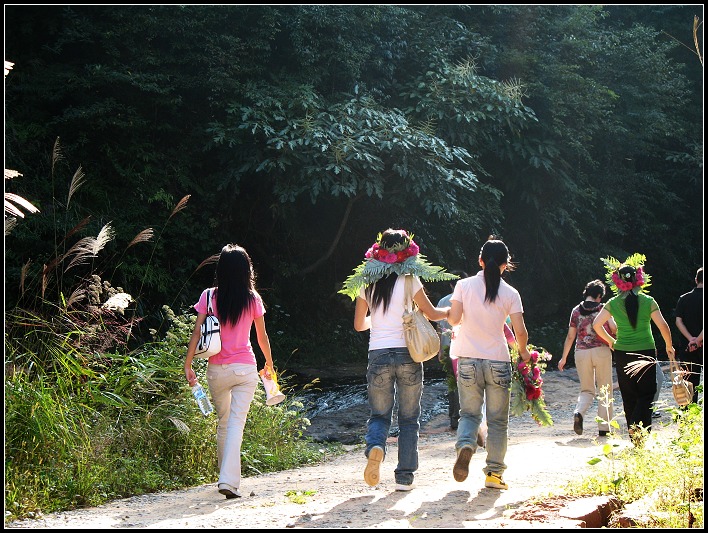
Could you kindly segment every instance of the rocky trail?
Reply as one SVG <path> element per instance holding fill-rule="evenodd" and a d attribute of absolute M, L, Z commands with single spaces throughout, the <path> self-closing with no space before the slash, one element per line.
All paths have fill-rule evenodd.
<path fill-rule="evenodd" d="M 559 516 L 557 510 L 564 505 L 564 498 L 548 498 L 548 493 L 563 494 L 562 486 L 593 468 L 587 462 L 598 455 L 606 438 L 598 438 L 597 426 L 588 415 L 583 436 L 575 435 L 572 426 L 572 415 L 579 387 L 576 370 L 548 371 L 544 377 L 545 398 L 555 425 L 546 428 L 538 425 L 527 415 L 511 418 L 505 478 L 509 490 L 485 489 L 483 471 L 485 452 L 482 448 L 471 458 L 469 478 L 460 484 L 453 479 L 455 433 L 450 429 L 447 413 L 439 413 L 423 423 L 419 445 L 420 465 L 412 492 L 395 492 L 394 471 L 398 446 L 395 437 L 389 439 L 387 456 L 381 467 L 381 482 L 373 488 L 362 480 L 365 463 L 362 443 L 345 445 L 346 454 L 324 458 L 321 463 L 292 470 L 244 478 L 241 487 L 242 498 L 227 500 L 217 492 L 215 484 L 122 499 L 97 507 L 50 514 L 37 519 L 8 523 L 5 528 L 134 528 L 139 529 L 234 528 L 254 529 L 275 528 L 581 528 L 580 522 Z M 335 430 L 363 437 L 367 413 L 366 405 L 354 405 L 335 414 L 314 416 L 310 435 L 326 441 Z M 426 379 L 424 410 L 446 398 L 446 389 L 442 380 L 428 386 Z M 661 399 L 671 399 L 671 387 L 662 389 Z M 615 411 L 621 411 L 619 392 L 615 391 Z M 620 416 L 621 432 L 627 433 Z"/>

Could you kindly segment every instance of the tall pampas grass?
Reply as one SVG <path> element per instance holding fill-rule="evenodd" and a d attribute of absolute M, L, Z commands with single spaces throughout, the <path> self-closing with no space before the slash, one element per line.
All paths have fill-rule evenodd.
<path fill-rule="evenodd" d="M 80 165 L 77 170 L 74 174 L 70 183 L 68 195 L 67 200 L 67 208 L 68 210 L 71 200 L 72 196 L 76 193 L 79 188 L 84 184 L 85 180 L 85 175 Z"/>
<path fill-rule="evenodd" d="M 160 239 L 167 225 L 173 216 L 185 209 L 189 200 L 192 195 L 185 195 L 175 206 L 160 230 L 157 238 L 154 243 L 147 265 L 147 267 L 151 264 Z M 131 241 L 131 245 L 139 237 L 145 241 L 150 240 L 144 238 L 148 235 L 151 240 L 154 235 L 154 233 L 150 227 L 136 236 L 136 238 Z M 136 303 L 141 298 L 147 274 L 147 269 L 142 279 L 139 290 L 135 298 Z M 128 337 L 132 336 L 132 331 L 134 323 L 136 308 L 133 308 L 130 326 L 128 332 Z M 138 242 L 143 242 L 139 240 Z"/>
<path fill-rule="evenodd" d="M 87 263 L 91 259 L 96 258 L 101 250 L 114 238 L 115 233 L 109 222 L 101 228 L 97 238 L 87 237 L 81 239 L 70 248 L 61 261 L 73 255 L 74 256 L 64 271 L 64 273 L 75 266 Z"/>
<path fill-rule="evenodd" d="M 169 217 L 168 216 L 168 220 L 185 208 L 189 199 L 192 195 L 186 195 L 181 199 L 172 211 Z"/>
<path fill-rule="evenodd" d="M 144 242 L 150 242 L 154 236 L 154 230 L 151 228 L 147 228 L 138 233 L 131 241 L 126 248 L 127 249 L 139 243 Z"/>

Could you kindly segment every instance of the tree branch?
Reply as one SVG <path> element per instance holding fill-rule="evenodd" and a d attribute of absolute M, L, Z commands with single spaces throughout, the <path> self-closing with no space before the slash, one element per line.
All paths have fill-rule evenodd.
<path fill-rule="evenodd" d="M 333 254 L 340 240 L 354 204 L 358 199 L 362 197 L 364 193 L 362 192 L 350 198 L 348 202 L 341 222 L 337 233 L 330 247 L 324 255 L 320 256 L 317 261 L 301 270 L 300 274 L 306 274 L 315 270 Z"/>

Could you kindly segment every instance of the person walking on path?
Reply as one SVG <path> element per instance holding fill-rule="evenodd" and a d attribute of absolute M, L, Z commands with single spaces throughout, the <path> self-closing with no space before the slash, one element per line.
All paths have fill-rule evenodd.
<path fill-rule="evenodd" d="M 698 401 L 698 388 L 703 367 L 703 266 L 697 270 L 695 277 L 695 288 L 679 297 L 675 311 L 675 324 L 681 334 L 678 345 L 678 360 L 685 364 L 689 373 L 687 379 L 694 385 L 693 404 Z"/>
<path fill-rule="evenodd" d="M 575 364 L 580 382 L 580 390 L 574 413 L 573 428 L 576 434 L 582 435 L 584 430 L 583 425 L 585 415 L 600 392 L 597 411 L 599 436 L 606 436 L 609 431 L 609 423 L 613 418 L 612 403 L 602 396 L 603 389 L 607 395 L 612 396 L 612 353 L 607 342 L 597 336 L 593 328 L 593 321 L 603 307 L 602 300 L 605 294 L 605 284 L 597 278 L 586 284 L 583 294 L 584 300 L 572 309 L 569 322 L 568 331 L 564 344 L 562 357 L 558 363 L 558 371 L 564 371 L 570 351 L 575 341 Z M 617 330 L 614 320 L 610 318 L 606 323 L 610 334 L 614 334 Z"/>
<path fill-rule="evenodd" d="M 220 352 L 210 357 L 206 374 L 208 385 L 218 418 L 217 433 L 217 451 L 219 474 L 218 491 L 228 499 L 240 497 L 241 467 L 241 449 L 245 424 L 259 379 L 255 354 L 250 341 L 251 326 L 255 324 L 258 344 L 265 358 L 265 375 L 270 376 L 273 369 L 271 349 L 264 318 L 265 306 L 255 286 L 255 275 L 250 257 L 243 247 L 233 244 L 228 244 L 222 248 L 216 268 L 216 286 L 203 291 L 198 302 L 193 306 L 197 312 L 197 318 L 189 343 L 184 366 L 185 376 L 191 387 L 198 382 L 192 364 L 200 334 L 200 328 L 206 317 L 208 307 L 207 298 L 208 290 L 212 295 L 212 308 L 219 321 L 222 348 Z"/>
<path fill-rule="evenodd" d="M 391 425 L 394 405 L 398 403 L 398 463 L 394 472 L 397 491 L 408 491 L 414 488 L 414 479 L 418 466 L 418 445 L 423 385 L 423 364 L 412 360 L 404 336 L 402 317 L 405 309 L 405 277 L 410 274 L 413 278 L 413 300 L 429 320 L 445 319 L 450 309 L 434 307 L 424 290 L 421 279 L 429 281 L 448 281 L 457 277 L 427 262 L 410 234 L 404 230 L 389 228 L 378 236 L 377 240 L 366 253 L 364 261 L 347 279 L 341 292 L 356 300 L 354 327 L 356 331 L 370 330 L 367 373 L 367 394 L 370 411 L 365 439 L 365 455 L 368 461 L 364 471 L 364 481 L 372 487 L 380 482 L 380 466 L 386 455 L 386 443 Z"/>
<path fill-rule="evenodd" d="M 456 381 L 457 377 L 457 359 L 450 358 L 450 347 L 453 334 L 452 326 L 445 320 L 438 321 L 438 330 L 440 337 L 440 350 L 438 355 L 438 359 L 442 365 L 446 375 L 446 382 L 448 385 L 448 410 L 451 429 L 456 430 L 458 426 L 459 416 L 459 400 Z M 439 300 L 437 307 L 450 307 L 451 292 Z M 456 270 L 451 272 L 461 278 L 467 278 L 468 274 L 461 270 Z M 458 280 L 454 280 L 449 283 L 453 291 Z"/>
<path fill-rule="evenodd" d="M 454 332 L 459 326 L 453 329 L 446 320 L 441 320 L 438 324 L 441 340 L 441 345 L 438 357 L 447 375 L 448 393 L 448 408 L 451 429 L 456 430 L 459 422 L 459 394 L 457 386 L 457 371 L 458 359 L 450 357 L 450 347 Z M 483 404 L 482 411 L 482 419 L 477 436 L 477 443 L 479 447 L 486 447 L 487 428 L 485 408 Z M 511 348 L 515 347 L 516 341 L 513 332 L 505 321 L 504 331 L 507 342 Z M 442 297 L 438 303 L 437 307 L 449 307 L 452 293 Z M 465 271 L 453 271 L 454 274 L 464 278 L 469 277 Z M 453 291 L 457 280 L 453 280 L 450 284 Z"/>
<path fill-rule="evenodd" d="M 602 259 L 607 269 L 606 277 L 615 295 L 608 301 L 592 323 L 596 333 L 609 344 L 615 360 L 618 380 L 628 429 L 633 443 L 638 446 L 642 444 L 642 431 L 651 431 L 652 417 L 652 407 L 657 385 L 656 373 L 658 364 L 656 346 L 651 328 L 652 321 L 659 330 L 664 340 L 669 361 L 673 361 L 675 356 L 670 329 L 655 300 L 645 292 L 650 283 L 650 277 L 643 267 L 645 256 L 641 254 L 634 254 L 621 264 L 614 258 Z M 607 333 L 603 325 L 613 317 L 617 325 L 616 339 Z"/>
<path fill-rule="evenodd" d="M 486 416 L 488 428 L 486 465 L 483 469 L 486 488 L 508 489 L 502 477 L 507 467 L 504 461 L 507 449 L 511 382 L 512 376 L 510 352 L 504 332 L 505 319 L 510 316 L 521 359 L 528 362 L 531 357 L 527 347 L 528 333 L 523 317 L 523 305 L 518 291 L 502 279 L 503 272 L 514 269 L 506 243 L 491 236 L 482 246 L 478 260 L 481 270 L 474 276 L 458 281 L 453 292 L 448 320 L 451 325 L 460 327 L 451 344 L 451 356 L 458 358 L 458 388 L 461 409 L 455 448 L 457 456 L 453 469 L 453 478 L 460 483 L 468 477 L 470 461 L 476 450 L 477 433 L 482 420 L 482 405 L 486 405 Z"/>

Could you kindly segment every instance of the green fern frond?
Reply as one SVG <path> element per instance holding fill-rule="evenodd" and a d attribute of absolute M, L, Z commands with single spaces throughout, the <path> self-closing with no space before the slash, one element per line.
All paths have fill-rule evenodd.
<path fill-rule="evenodd" d="M 444 267 L 432 265 L 421 253 L 400 263 L 386 263 L 372 258 L 368 258 L 354 269 L 353 273 L 345 280 L 343 287 L 338 293 L 348 296 L 354 301 L 357 297 L 361 288 L 369 285 L 384 277 L 394 273 L 398 275 L 407 274 L 412 274 L 427 282 L 447 281 L 458 279 L 457 275 L 446 272 Z"/>

